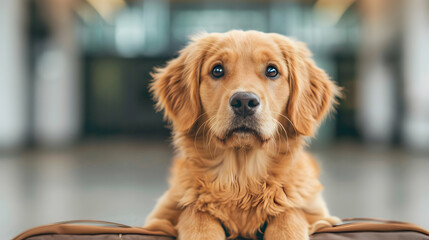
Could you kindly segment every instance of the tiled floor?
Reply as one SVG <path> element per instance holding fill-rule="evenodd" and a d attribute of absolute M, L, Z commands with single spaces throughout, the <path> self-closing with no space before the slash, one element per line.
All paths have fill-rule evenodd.
<path fill-rule="evenodd" d="M 0 239 L 9 239 L 24 229 L 37 225 L 72 219 L 97 219 L 118 222 L 130 225 L 141 225 L 157 199 L 167 187 L 166 180 L 172 152 L 167 142 L 159 141 L 150 143 L 142 141 L 118 140 L 119 141 L 87 142 L 69 149 L 52 151 L 46 150 L 38 150 L 10 156 L 0 156 L 0 227 Z M 324 194 L 332 214 L 342 217 L 377 217 L 411 221 L 429 229 L 429 156 L 417 155 L 394 149 L 384 150 L 372 150 L 356 144 L 336 144 L 332 147 L 313 151 L 318 158 L 323 170 L 321 178 L 325 186 Z"/>

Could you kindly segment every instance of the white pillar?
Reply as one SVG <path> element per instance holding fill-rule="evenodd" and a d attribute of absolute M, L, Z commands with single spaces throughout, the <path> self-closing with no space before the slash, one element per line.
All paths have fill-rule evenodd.
<path fill-rule="evenodd" d="M 27 83 L 26 79 L 27 75 L 27 68 L 24 57 L 25 51 L 25 26 L 24 1 L 10 0 L 0 0 L 0 27 L 1 31 L 0 42 L 0 131 L 0 148 L 15 148 L 20 146 L 26 138 L 27 105 L 26 92 Z"/>
<path fill-rule="evenodd" d="M 378 143 L 383 145 L 389 144 L 393 137 L 395 126 L 397 119 L 395 87 L 395 77 L 393 74 L 393 66 L 389 65 L 385 58 L 391 40 L 397 31 L 398 22 L 395 7 L 387 7 L 398 1 L 388 0 L 363 0 L 359 2 L 362 12 L 362 40 L 359 55 L 359 72 L 357 84 L 357 116 L 358 124 L 363 136 L 366 141 Z"/>
<path fill-rule="evenodd" d="M 404 20 L 404 43 L 403 48 L 404 80 L 405 112 L 403 128 L 404 139 L 407 145 L 413 148 L 425 150 L 429 150 L 429 2 L 426 0 L 411 0 L 403 2 Z"/>
<path fill-rule="evenodd" d="M 35 135 L 37 140 L 44 145 L 51 146 L 61 146 L 70 143 L 76 138 L 79 133 L 80 127 L 80 94 L 78 54 L 77 40 L 74 29 L 73 5 L 77 2 L 73 0 L 43 0 L 45 9 L 48 14 L 48 20 L 52 35 L 50 39 L 44 46 L 43 52 L 37 58 L 35 76 Z"/>

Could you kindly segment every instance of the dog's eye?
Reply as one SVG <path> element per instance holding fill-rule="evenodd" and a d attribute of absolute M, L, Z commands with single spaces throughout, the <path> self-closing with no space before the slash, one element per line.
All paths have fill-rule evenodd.
<path fill-rule="evenodd" d="M 268 66 L 265 72 L 265 75 L 269 78 L 273 79 L 277 78 L 279 73 L 278 74 L 278 70 L 274 67 L 272 66 Z"/>
<path fill-rule="evenodd" d="M 211 73 L 212 77 L 218 79 L 216 78 L 220 78 L 224 76 L 224 70 L 222 66 L 223 65 L 217 65 L 212 69 Z"/>

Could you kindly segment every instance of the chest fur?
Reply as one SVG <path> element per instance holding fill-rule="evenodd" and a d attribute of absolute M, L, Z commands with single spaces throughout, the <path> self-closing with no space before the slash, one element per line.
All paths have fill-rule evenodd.
<path fill-rule="evenodd" d="M 194 206 L 201 211 L 210 213 L 221 221 L 228 233 L 234 236 L 241 236 L 251 238 L 255 236 L 258 229 L 262 226 L 269 216 L 274 216 L 284 211 L 287 206 L 287 199 L 282 187 L 278 186 L 270 186 L 263 182 L 259 187 L 259 191 L 255 193 L 255 189 L 249 190 L 238 184 L 234 187 L 224 191 L 213 191 L 213 188 L 204 188 L 208 191 L 201 191 L 195 201 Z"/>
<path fill-rule="evenodd" d="M 199 211 L 207 212 L 219 219 L 227 231 L 232 237 L 241 236 L 249 238 L 253 238 L 260 227 L 262 226 L 269 216 L 273 216 L 283 212 L 288 205 L 288 201 L 281 182 L 273 178 L 268 171 L 270 160 L 267 156 L 257 152 L 253 152 L 252 154 L 242 155 L 235 153 L 227 153 L 220 159 L 215 159 L 219 161 L 216 167 L 205 169 L 204 174 L 197 177 L 196 181 L 197 185 L 192 188 L 188 188 L 183 199 L 190 204 L 194 205 Z"/>

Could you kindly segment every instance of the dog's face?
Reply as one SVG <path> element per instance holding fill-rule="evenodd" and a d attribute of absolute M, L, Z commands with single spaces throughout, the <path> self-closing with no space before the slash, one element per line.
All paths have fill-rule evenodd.
<path fill-rule="evenodd" d="M 271 37 L 265 34 L 243 34 L 239 33 L 225 36 L 219 39 L 212 47 L 217 50 L 207 54 L 201 68 L 199 91 L 203 113 L 207 115 L 205 119 L 209 128 L 218 140 L 227 145 L 252 145 L 272 139 L 281 127 L 280 119 L 284 113 L 289 93 L 288 68 L 283 58 L 282 52 Z"/>
<path fill-rule="evenodd" d="M 174 131 L 197 134 L 205 132 L 225 147 L 245 147 L 260 146 L 269 141 L 275 141 L 288 134 L 292 137 L 300 135 L 312 135 L 315 127 L 326 113 L 334 100 L 336 88 L 325 73 L 314 65 L 309 52 L 304 45 L 277 34 L 268 34 L 252 31 L 232 31 L 224 34 L 208 34 L 198 37 L 180 53 L 179 57 L 168 63 L 166 67 L 153 74 L 154 81 L 151 87 L 160 109 L 165 109 L 165 114 L 173 123 Z"/>

